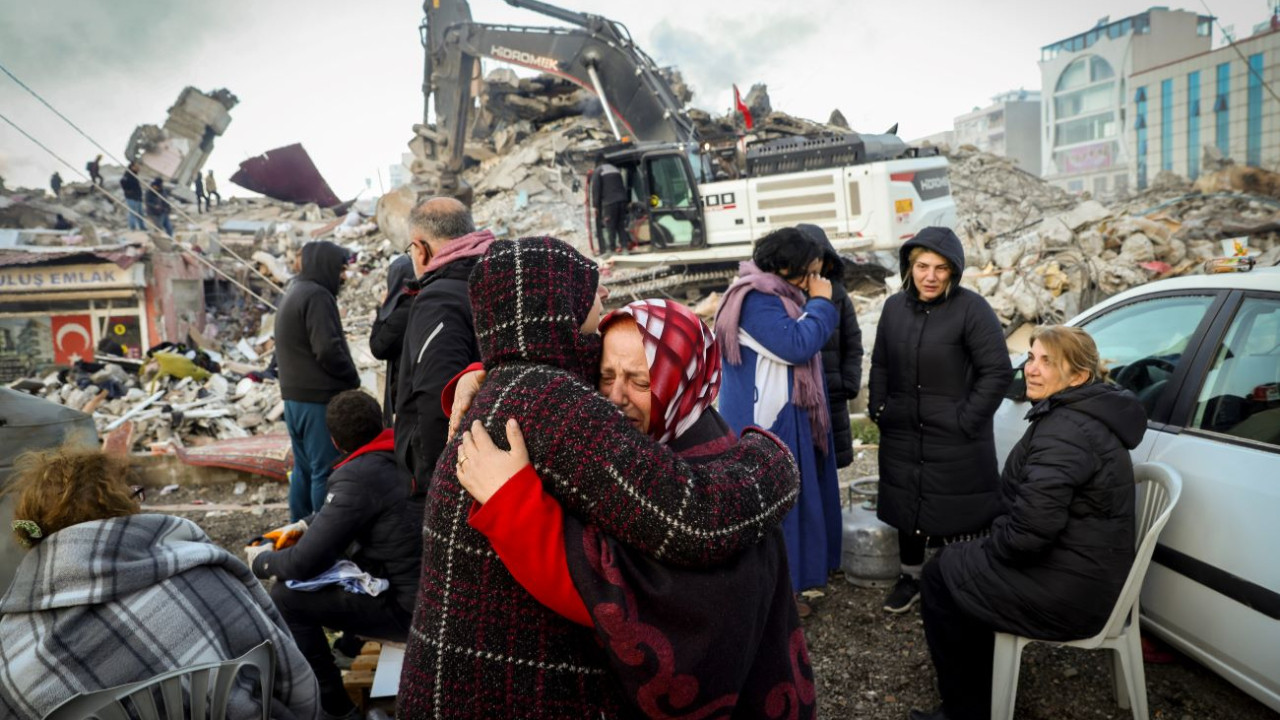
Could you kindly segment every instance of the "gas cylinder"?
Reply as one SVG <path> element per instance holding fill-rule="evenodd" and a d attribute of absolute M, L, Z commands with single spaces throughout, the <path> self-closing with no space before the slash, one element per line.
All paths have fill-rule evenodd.
<path fill-rule="evenodd" d="M 856 586 L 865 587 L 890 587 L 901 573 L 896 529 L 880 521 L 876 516 L 876 500 L 878 492 L 878 475 L 855 479 L 849 487 L 847 503 L 842 511 L 843 521 L 842 569 L 847 580 Z"/>

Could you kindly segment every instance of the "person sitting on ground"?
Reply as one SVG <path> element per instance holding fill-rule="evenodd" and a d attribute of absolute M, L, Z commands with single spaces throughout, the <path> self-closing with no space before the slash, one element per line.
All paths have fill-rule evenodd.
<path fill-rule="evenodd" d="M 245 548 L 255 575 L 276 580 L 270 594 L 319 681 L 321 705 L 327 717 L 357 717 L 325 637 L 325 628 L 364 637 L 403 642 L 408 633 L 421 564 L 423 502 L 410 496 L 410 481 L 399 472 L 394 455 L 393 430 L 384 429 L 381 409 L 374 398 L 358 389 L 338 393 L 328 404 L 325 420 L 335 446 L 346 455 L 328 478 L 328 499 L 318 513 L 266 535 L 279 549 L 268 543 Z M 337 561 L 349 558 L 370 576 L 388 581 L 390 587 L 374 596 L 351 592 L 336 584 L 313 590 L 290 589 L 285 580 L 310 580 L 331 569 Z"/>
<path fill-rule="evenodd" d="M 731 713 L 735 718 L 764 717 L 771 702 L 786 703 L 779 716 L 809 718 L 815 715 L 815 689 L 804 636 L 792 595 L 781 528 L 776 526 L 765 539 L 720 564 L 705 570 L 684 569 L 652 559 L 570 515 L 545 491 L 530 461 L 517 423 L 507 426 L 510 452 L 498 448 L 478 421 L 463 435 L 462 452 L 468 460 L 458 468 L 458 480 L 476 501 L 467 523 L 486 535 L 514 578 L 540 602 L 575 623 L 594 628 L 631 711 L 650 716 L 660 707 L 678 708 L 680 714 Z M 636 428 L 695 464 L 717 456 L 736 443 L 736 435 L 712 405 L 720 387 L 720 351 L 709 330 L 691 310 L 677 303 L 660 299 L 632 302 L 601 320 L 603 343 L 599 389 Z M 647 645 L 670 660 L 654 666 L 631 658 L 637 633 L 658 640 Z M 682 696 L 673 684 L 653 693 L 655 677 L 685 676 L 695 680 L 696 691 Z M 466 411 L 464 393 L 455 401 L 454 412 Z"/>
<path fill-rule="evenodd" d="M 636 430 L 595 388 L 600 366 L 599 324 L 603 294 L 597 264 L 555 237 L 496 240 L 470 274 L 469 288 L 481 358 L 489 376 L 461 423 L 482 419 L 496 442 L 505 447 L 505 420 L 515 418 L 527 439 L 528 452 L 546 488 L 567 510 L 642 553 L 677 565 L 711 567 L 759 542 L 770 533 L 794 501 L 798 484 L 794 462 L 783 446 L 766 432 L 750 431 L 712 460 L 694 465 Z M 399 688 L 399 713 L 405 717 L 476 718 L 519 716 L 526 719 L 615 716 L 624 703 L 621 686 L 609 680 L 608 660 L 595 634 L 549 611 L 518 584 L 494 553 L 487 538 L 466 523 L 473 501 L 458 482 L 456 469 L 468 461 L 456 437 L 446 445 L 429 484 L 420 588 Z"/>
<path fill-rule="evenodd" d="M 0 717 L 40 719 L 72 696 L 151 678 L 182 667 L 237 658 L 267 640 L 273 642 L 276 668 L 270 716 L 287 720 L 315 718 L 319 712 L 316 681 L 280 615 L 259 582 L 241 561 L 212 542 L 197 525 L 180 517 L 140 513 L 139 491 L 131 487 L 128 460 L 96 450 L 66 448 L 26 454 L 19 459 L 9 491 L 16 497 L 14 536 L 27 550 L 0 608 Z M 258 683 L 241 673 L 231 694 L 228 717 L 259 717 Z"/>
<path fill-rule="evenodd" d="M 990 715 L 995 631 L 1054 641 L 1074 640 L 1094 636 L 1106 623 L 1130 571 L 1135 555 L 1135 482 L 1130 450 L 1138 446 L 1146 430 L 1146 414 L 1134 394 L 1108 382 L 1094 340 L 1081 328 L 1050 326 L 1036 329 L 1024 369 L 1027 398 L 1035 403 L 1027 415 L 1030 425 L 1005 462 L 999 488 L 1000 512 L 992 523 L 990 536 L 946 546 L 924 567 L 922 579 L 922 614 L 926 636 L 937 675 L 942 705 L 930 714 L 913 709 L 910 720 L 986 720 Z"/>

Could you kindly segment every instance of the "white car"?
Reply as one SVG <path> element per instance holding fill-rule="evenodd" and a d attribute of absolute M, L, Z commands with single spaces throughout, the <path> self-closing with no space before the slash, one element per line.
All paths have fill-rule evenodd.
<path fill-rule="evenodd" d="M 1114 381 L 1134 391 L 1148 412 L 1148 432 L 1132 454 L 1134 462 L 1161 461 L 1179 470 L 1184 482 L 1181 499 L 1159 540 L 1141 595 L 1142 625 L 1274 710 L 1280 711 L 1280 267 L 1241 273 L 1181 277 L 1147 284 L 1116 295 L 1067 322 L 1090 332 Z M 1019 361 L 1015 381 L 995 417 L 996 450 L 1002 461 L 1025 430 L 1028 407 Z"/>

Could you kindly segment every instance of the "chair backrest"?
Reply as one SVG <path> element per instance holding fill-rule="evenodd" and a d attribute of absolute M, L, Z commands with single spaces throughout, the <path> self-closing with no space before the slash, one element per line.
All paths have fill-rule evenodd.
<path fill-rule="evenodd" d="M 1135 526 L 1135 540 L 1137 545 L 1133 564 L 1113 610 L 1102 630 L 1095 638 L 1099 640 L 1118 636 L 1125 628 L 1126 622 L 1136 619 L 1138 597 L 1160 533 L 1168 521 L 1181 493 L 1182 479 L 1177 471 L 1165 463 L 1149 462 L 1134 466 L 1135 481 L 1141 492 L 1141 501 L 1138 508 Z"/>
<path fill-rule="evenodd" d="M 151 679 L 82 694 L 70 698 L 45 716 L 45 720 L 86 720 L 93 717 L 102 720 L 130 720 L 131 715 L 125 704 L 126 698 L 132 707 L 133 717 L 148 720 L 226 720 L 227 708 L 236 677 L 244 666 L 257 667 L 262 691 L 262 720 L 269 720 L 275 672 L 275 655 L 272 641 L 267 640 L 238 658 L 202 664 L 165 672 Z M 160 713 L 155 700 L 156 693 L 162 698 L 164 713 Z"/>

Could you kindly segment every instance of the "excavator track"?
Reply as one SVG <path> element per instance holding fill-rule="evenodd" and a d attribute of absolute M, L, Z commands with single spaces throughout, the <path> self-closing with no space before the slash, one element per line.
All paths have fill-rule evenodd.
<path fill-rule="evenodd" d="M 633 300 L 657 296 L 669 297 L 685 302 L 693 302 L 711 290 L 723 291 L 737 274 L 737 262 L 725 267 L 723 263 L 712 266 L 656 266 L 651 268 L 615 270 L 603 278 L 603 282 L 610 292 L 610 305 L 622 305 Z"/>

